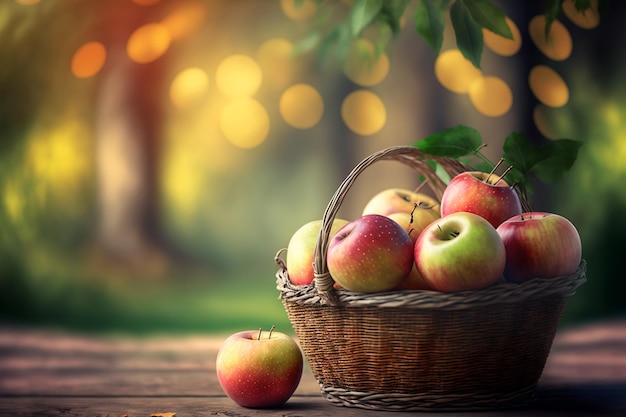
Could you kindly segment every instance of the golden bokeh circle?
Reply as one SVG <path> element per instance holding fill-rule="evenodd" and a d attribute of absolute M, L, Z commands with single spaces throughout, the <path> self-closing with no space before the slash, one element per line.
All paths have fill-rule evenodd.
<path fill-rule="evenodd" d="M 513 104 L 513 95 L 511 89 L 507 83 L 499 77 L 493 76 L 486 76 L 475 80 L 470 86 L 468 92 L 469 98 L 473 106 L 483 115 L 491 117 L 498 117 L 507 113 L 511 108 Z"/>
<path fill-rule="evenodd" d="M 127 54 L 132 60 L 138 63 L 148 63 L 154 61 L 162 56 L 166 52 L 170 45 L 171 41 L 171 37 L 169 32 L 164 25 L 157 23 L 148 23 L 135 30 L 130 36 L 127 43 Z"/>
<path fill-rule="evenodd" d="M 567 16 L 569 20 L 579 27 L 585 29 L 592 29 L 598 26 L 600 21 L 600 15 L 598 9 L 598 0 L 591 0 L 590 4 L 591 8 L 584 11 L 585 12 L 580 12 L 576 9 L 575 0 L 565 0 L 562 4 L 563 13 Z"/>
<path fill-rule="evenodd" d="M 353 82 L 358 85 L 368 87 L 376 85 L 385 79 L 390 69 L 390 62 L 386 53 L 381 53 L 377 58 L 375 55 L 375 47 L 372 41 L 361 38 L 354 41 L 350 46 L 344 68 L 344 74 Z"/>
<path fill-rule="evenodd" d="M 362 89 L 353 92 L 346 96 L 341 105 L 341 115 L 344 122 L 349 129 L 360 135 L 366 136 L 374 134 L 381 130 L 385 125 L 387 117 L 386 109 L 384 104 L 380 97 L 371 91 Z"/>
<path fill-rule="evenodd" d="M 101 42 L 93 41 L 84 44 L 73 55 L 71 62 L 71 71 L 73 75 L 79 78 L 88 78 L 93 76 L 100 72 L 106 61 L 107 53 L 105 46 Z"/>
<path fill-rule="evenodd" d="M 228 98 L 251 96 L 257 92 L 262 82 L 262 71 L 258 63 L 252 58 L 246 55 L 240 54 L 235 54 L 227 57 L 219 63 L 216 71 L 215 82 L 218 88 L 223 95 Z"/>
<path fill-rule="evenodd" d="M 559 21 L 555 19 L 552 23 L 550 31 L 546 37 L 545 26 L 546 20 L 545 15 L 539 15 L 530 20 L 529 27 L 529 32 L 531 39 L 536 46 L 544 55 L 553 60 L 558 61 L 562 61 L 566 59 L 571 55 L 573 47 L 573 42 L 570 34 L 567 28 Z"/>
<path fill-rule="evenodd" d="M 462 94 L 467 93 L 471 83 L 482 76 L 481 71 L 477 68 L 466 58 L 462 54 L 460 50 L 456 49 L 450 49 L 440 53 L 435 62 L 435 75 L 438 80 L 444 87 L 453 92 Z"/>
<path fill-rule="evenodd" d="M 254 99 L 249 97 L 240 97 L 229 101 L 224 107 L 220 113 L 219 122 L 220 128 L 226 139 L 238 148 L 249 149 L 257 147 L 265 141 L 269 133 L 270 123 L 269 116 L 265 108 L 261 103 Z"/>
<path fill-rule="evenodd" d="M 286 16 L 295 21 L 303 21 L 311 19 L 316 14 L 317 8 L 314 0 L 281 0 L 280 3 L 281 9 Z"/>
<path fill-rule="evenodd" d="M 291 55 L 294 47 L 292 42 L 283 38 L 273 38 L 264 42 L 257 50 L 257 59 L 260 66 L 262 68 L 265 80 L 272 85 L 284 87 L 290 83 L 294 76 L 297 62 Z"/>
<path fill-rule="evenodd" d="M 192 67 L 184 70 L 177 74 L 170 86 L 169 93 L 170 99 L 173 105 L 178 108 L 186 108 L 199 102 L 206 94 L 209 84 L 209 78 L 207 74 L 203 69 L 196 67 Z"/>
<path fill-rule="evenodd" d="M 531 90 L 537 99 L 547 106 L 552 107 L 561 107 L 568 103 L 569 97 L 569 90 L 567 84 L 557 72 L 551 68 L 545 65 L 537 65 L 530 70 L 529 77 L 529 85 Z"/>
<path fill-rule="evenodd" d="M 314 87 L 306 84 L 297 84 L 288 88 L 281 96 L 279 102 L 279 111 L 286 123 L 293 127 L 300 129 L 307 129 L 316 125 L 322 118 L 324 107 L 322 96 Z"/>
<path fill-rule="evenodd" d="M 520 31 L 515 22 L 508 17 L 504 18 L 512 34 L 513 39 L 509 39 L 483 28 L 483 40 L 485 45 L 495 53 L 502 56 L 511 56 L 515 54 L 521 49 L 522 39 Z"/>

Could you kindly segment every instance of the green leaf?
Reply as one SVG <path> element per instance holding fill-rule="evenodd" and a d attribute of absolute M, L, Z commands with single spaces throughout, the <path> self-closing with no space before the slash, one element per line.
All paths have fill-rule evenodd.
<path fill-rule="evenodd" d="M 414 17 L 414 21 L 416 30 L 431 47 L 434 51 L 437 56 L 442 48 L 444 34 L 445 22 L 445 13 L 449 3 L 448 1 L 428 0 L 422 0 L 418 2 Z"/>
<path fill-rule="evenodd" d="M 506 139 L 503 147 L 504 153 L 503 157 L 507 163 L 511 165 L 525 177 L 532 175 L 545 182 L 553 182 L 559 179 L 565 172 L 569 170 L 577 158 L 581 142 L 568 139 L 561 139 L 552 141 L 545 145 L 538 148 L 534 147 L 526 137 L 521 133 L 513 132 Z"/>
<path fill-rule="evenodd" d="M 480 134 L 476 129 L 461 125 L 447 129 L 429 136 L 413 144 L 427 154 L 452 158 L 459 158 L 463 156 L 471 155 L 475 154 L 476 150 L 482 145 L 482 139 Z"/>
<path fill-rule="evenodd" d="M 591 8 L 592 7 L 591 2 L 591 0 L 575 0 L 575 7 L 579 12 L 583 12 L 586 10 Z"/>
<path fill-rule="evenodd" d="M 474 20 L 464 2 L 460 1 L 456 1 L 452 6 L 450 10 L 450 15 L 453 27 L 455 32 L 457 45 L 459 49 L 466 58 L 473 63 L 475 67 L 480 69 L 480 63 L 483 47 L 483 35 L 481 26 Z"/>
<path fill-rule="evenodd" d="M 569 170 L 577 158 L 579 149 L 583 143 L 568 139 L 560 139 L 551 142 L 544 146 L 538 149 L 537 156 L 537 160 L 531 171 L 539 179 L 547 183 L 554 182 L 561 178 L 563 174 Z"/>
<path fill-rule="evenodd" d="M 391 28 L 394 35 L 397 35 L 401 29 L 400 24 L 401 19 L 404 14 L 406 9 L 411 2 L 411 0 L 395 0 L 393 1 L 387 1 L 383 2 L 382 8 L 379 16 L 382 20 L 386 21 Z"/>
<path fill-rule="evenodd" d="M 551 26 L 554 20 L 558 17 L 561 12 L 561 5 L 564 0 L 547 0 L 547 4 L 545 16 L 545 33 L 546 39 L 550 32 Z"/>
<path fill-rule="evenodd" d="M 517 132 L 511 132 L 505 139 L 503 147 L 503 157 L 506 163 L 512 166 L 516 169 L 520 171 L 523 175 L 527 175 L 531 170 L 535 163 L 536 157 L 535 155 L 536 151 L 526 136 Z"/>
<path fill-rule="evenodd" d="M 505 14 L 496 6 L 487 0 L 463 0 L 469 12 L 474 20 L 483 27 L 499 35 L 509 39 L 513 39 L 512 33 L 505 19 Z"/>
<path fill-rule="evenodd" d="M 380 12 L 382 5 L 382 0 L 356 0 L 352 7 L 349 18 L 352 37 L 358 36 L 365 28 L 371 24 L 376 16 Z"/>

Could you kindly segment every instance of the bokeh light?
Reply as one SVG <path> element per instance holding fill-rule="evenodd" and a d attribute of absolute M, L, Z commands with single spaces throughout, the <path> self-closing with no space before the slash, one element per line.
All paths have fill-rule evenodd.
<path fill-rule="evenodd" d="M 162 0 L 132 0 L 132 2 L 138 5 L 145 6 L 150 6 L 158 3 Z"/>
<path fill-rule="evenodd" d="M 476 80 L 470 85 L 468 93 L 470 101 L 477 110 L 483 115 L 491 117 L 498 117 L 504 115 L 511 109 L 513 102 L 513 94 L 508 84 L 500 78 L 495 76 L 486 76 Z"/>
<path fill-rule="evenodd" d="M 258 63 L 249 56 L 240 54 L 227 56 L 218 66 L 216 72 L 215 81 L 218 88 L 223 95 L 228 98 L 251 96 L 255 94 L 260 87 L 262 80 L 262 71 Z"/>
<path fill-rule="evenodd" d="M 579 27 L 585 29 L 592 29 L 598 26 L 600 21 L 600 15 L 598 9 L 598 0 L 591 0 L 590 5 L 591 7 L 583 12 L 579 12 L 576 8 L 575 4 L 575 0 L 565 0 L 562 4 L 563 13 L 567 16 L 569 20 Z"/>
<path fill-rule="evenodd" d="M 435 62 L 435 76 L 442 85 L 449 90 L 456 93 L 467 93 L 470 85 L 473 81 L 481 77 L 482 73 L 468 60 L 463 56 L 460 50 L 456 49 L 450 49 L 440 53 Z"/>
<path fill-rule="evenodd" d="M 169 94 L 172 104 L 179 108 L 186 108 L 198 103 L 202 98 L 206 96 L 209 84 L 209 78 L 207 74 L 203 69 L 196 67 L 192 67 L 184 70 L 177 74 L 170 86 Z"/>
<path fill-rule="evenodd" d="M 249 97 L 239 97 L 228 102 L 221 111 L 219 120 L 220 128 L 224 136 L 234 145 L 239 148 L 246 149 L 255 148 L 265 141 L 269 133 L 270 123 L 269 115 L 263 105 L 259 102 Z"/>
<path fill-rule="evenodd" d="M 483 28 L 483 39 L 485 46 L 486 46 L 495 53 L 502 56 L 511 56 L 515 54 L 521 49 L 522 39 L 520 31 L 515 22 L 508 17 L 505 17 L 506 22 L 513 36 L 513 39 L 509 39 Z"/>
<path fill-rule="evenodd" d="M 558 138 L 559 136 L 553 125 L 552 118 L 550 112 L 552 109 L 541 104 L 539 104 L 534 108 L 533 113 L 533 121 L 538 130 L 545 138 L 553 140 Z"/>
<path fill-rule="evenodd" d="M 150 23 L 142 26 L 135 30 L 128 39 L 127 48 L 128 56 L 134 61 L 138 63 L 147 63 L 152 62 L 161 57 L 169 48 L 171 41 L 170 33 L 165 26 L 159 23 Z"/>
<path fill-rule="evenodd" d="M 23 5 L 34 5 L 40 3 L 41 0 L 15 0 L 16 2 L 17 3 Z"/>
<path fill-rule="evenodd" d="M 289 84 L 293 78 L 296 68 L 297 61 L 291 56 L 293 49 L 293 45 L 291 41 L 283 38 L 272 38 L 262 44 L 257 51 L 257 60 L 263 71 L 264 79 L 264 83 L 265 81 L 274 86 L 283 87 Z"/>
<path fill-rule="evenodd" d="M 358 134 L 365 136 L 375 134 L 383 128 L 386 122 L 387 116 L 386 108 L 380 97 L 371 91 L 362 89 L 353 92 L 346 96 L 341 105 L 341 115 L 344 122 L 349 129 Z"/>
<path fill-rule="evenodd" d="M 288 88 L 280 97 L 279 106 L 280 113 L 286 123 L 293 127 L 301 129 L 307 129 L 313 127 L 321 120 L 324 109 L 323 99 L 319 92 L 312 86 L 305 84 L 297 84 Z"/>
<path fill-rule="evenodd" d="M 377 58 L 375 55 L 375 48 L 373 42 L 367 39 L 360 38 L 356 40 L 351 44 L 346 61 L 344 69 L 345 75 L 353 82 L 358 85 L 367 87 L 376 85 L 385 79 L 389 71 L 390 65 L 389 59 L 386 53 L 382 53 Z"/>
<path fill-rule="evenodd" d="M 181 3 L 176 9 L 163 19 L 161 23 L 168 31 L 172 40 L 178 40 L 187 37 L 199 30 L 206 19 L 206 5 L 201 3 L 193 2 L 195 3 Z"/>
<path fill-rule="evenodd" d="M 569 101 L 569 90 L 567 84 L 557 72 L 551 68 L 545 65 L 537 65 L 530 70 L 529 77 L 529 85 L 533 93 L 537 99 L 547 106 L 552 107 L 562 107 Z"/>
<path fill-rule="evenodd" d="M 101 42 L 93 41 L 81 46 L 74 54 L 71 61 L 71 70 L 72 74 L 79 78 L 88 78 L 93 76 L 100 72 L 106 61 L 107 53 L 105 46 Z"/>
<path fill-rule="evenodd" d="M 303 21 L 311 19 L 316 13 L 317 9 L 315 1 L 311 0 L 281 0 L 280 2 L 281 8 L 284 14 L 291 19 L 297 21 Z"/>
<path fill-rule="evenodd" d="M 571 36 L 567 28 L 559 21 L 555 19 L 552 23 L 550 30 L 546 37 L 545 26 L 546 20 L 545 15 L 539 15 L 530 20 L 529 27 L 529 32 L 531 39 L 536 46 L 544 55 L 553 60 L 558 61 L 562 61 L 568 58 L 572 54 L 573 44 Z"/>

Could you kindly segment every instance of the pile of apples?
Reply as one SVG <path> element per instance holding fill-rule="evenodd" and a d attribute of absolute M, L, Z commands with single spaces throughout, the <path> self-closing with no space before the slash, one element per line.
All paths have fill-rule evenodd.
<path fill-rule="evenodd" d="M 543 212 L 524 212 L 517 192 L 505 180 L 494 174 L 472 171 L 458 174 L 446 186 L 440 202 L 420 192 L 395 188 L 387 189 L 373 196 L 364 208 L 361 216 L 351 221 L 336 218 L 333 223 L 326 257 L 327 267 L 338 288 L 368 293 L 392 290 L 432 290 L 446 292 L 483 289 L 502 281 L 521 282 L 536 278 L 547 279 L 575 273 L 581 261 L 582 250 L 579 232 L 569 220 L 558 214 Z M 322 221 L 316 220 L 302 226 L 293 235 L 288 244 L 286 261 L 290 280 L 294 285 L 310 285 L 314 278 L 313 265 L 314 251 Z"/>

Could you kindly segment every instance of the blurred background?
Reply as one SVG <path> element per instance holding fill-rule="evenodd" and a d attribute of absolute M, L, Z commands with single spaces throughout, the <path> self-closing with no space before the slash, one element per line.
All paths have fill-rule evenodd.
<path fill-rule="evenodd" d="M 344 66 L 331 57 L 320 61 L 317 50 L 304 48 L 322 13 L 345 16 L 351 1 L 326 2 L 320 10 L 313 0 L 226 1 L 222 0 L 7 0 L 0 1 L 0 321 L 94 332 L 213 332 L 275 326 L 291 331 L 275 286 L 275 255 L 302 224 L 320 218 L 338 184 L 361 159 L 390 145 L 409 145 L 430 134 L 461 124 L 479 129 L 487 145 L 485 152 L 495 162 L 500 156 L 504 139 L 512 131 L 524 132 L 537 146 L 562 137 L 584 142 L 574 167 L 556 184 L 536 184 L 534 208 L 566 215 L 579 228 L 588 265 L 588 282 L 572 297 L 562 325 L 626 314 L 622 240 L 626 233 L 626 65 L 623 2 L 610 2 L 608 12 L 598 15 L 596 3 L 583 15 L 567 0 L 547 42 L 544 35 L 543 2 L 495 2 L 506 14 L 515 40 L 507 40 L 486 32 L 480 71 L 462 57 L 449 30 L 438 57 L 416 32 L 412 19 L 416 1 L 409 5 L 398 36 L 379 58 L 371 59 L 375 44 L 364 35 L 349 52 Z M 370 197 L 386 187 L 415 187 L 416 175 L 404 166 L 384 162 L 369 169 L 357 180 L 342 208 L 341 217 L 355 218 Z"/>

